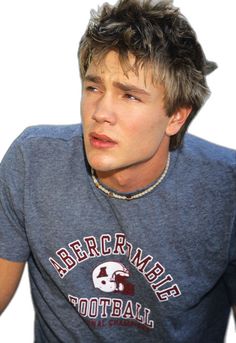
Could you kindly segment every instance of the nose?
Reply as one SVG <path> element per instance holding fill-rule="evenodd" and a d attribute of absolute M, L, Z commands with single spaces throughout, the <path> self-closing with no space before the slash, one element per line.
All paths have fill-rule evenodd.
<path fill-rule="evenodd" d="M 107 93 L 105 94 L 104 94 L 97 100 L 92 117 L 96 122 L 100 123 L 104 123 L 105 122 L 114 125 L 116 121 L 115 106 L 114 102 L 111 95 Z"/>

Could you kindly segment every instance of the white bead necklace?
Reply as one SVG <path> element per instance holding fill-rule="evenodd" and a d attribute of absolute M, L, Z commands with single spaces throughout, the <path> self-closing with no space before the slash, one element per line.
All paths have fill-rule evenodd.
<path fill-rule="evenodd" d="M 95 176 L 95 173 L 93 169 L 91 167 L 91 173 L 93 181 L 96 187 L 106 194 L 110 197 L 122 200 L 126 200 L 131 201 L 129 200 L 137 199 L 149 193 L 154 189 L 162 182 L 166 175 L 169 167 L 170 161 L 170 153 L 168 153 L 167 163 L 163 172 L 159 179 L 152 185 L 146 189 L 138 193 L 136 193 L 132 195 L 122 195 L 117 193 L 113 191 L 111 191 L 106 188 L 101 184 L 100 184 L 98 180 Z"/>

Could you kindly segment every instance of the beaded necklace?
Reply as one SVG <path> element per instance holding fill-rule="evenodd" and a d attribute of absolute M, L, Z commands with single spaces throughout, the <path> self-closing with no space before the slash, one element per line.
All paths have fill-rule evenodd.
<path fill-rule="evenodd" d="M 109 190 L 103 185 L 99 182 L 95 175 L 95 171 L 91 168 L 91 171 L 92 179 L 96 187 L 102 191 L 104 193 L 110 197 L 122 200 L 128 200 L 128 201 L 132 200 L 137 199 L 151 192 L 152 191 L 162 182 L 166 175 L 167 174 L 170 162 L 170 154 L 169 152 L 166 165 L 164 170 L 162 174 L 158 180 L 153 184 L 149 187 L 140 192 L 134 194 L 126 195 L 122 195 L 110 190 Z"/>

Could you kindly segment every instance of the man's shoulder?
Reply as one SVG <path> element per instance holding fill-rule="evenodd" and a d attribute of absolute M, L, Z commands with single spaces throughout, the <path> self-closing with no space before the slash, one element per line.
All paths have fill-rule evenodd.
<path fill-rule="evenodd" d="M 190 134 L 186 134 L 182 147 L 176 152 L 177 158 L 177 162 L 175 166 L 175 171 L 179 176 L 179 180 L 182 182 L 183 188 L 188 184 L 194 191 L 193 193 L 195 197 L 201 198 L 201 192 L 204 192 L 205 196 L 210 196 L 213 194 L 219 198 L 222 197 L 228 197 L 232 200 L 235 199 L 236 189 L 236 151 L 232 149 L 216 144 Z"/>
<path fill-rule="evenodd" d="M 47 139 L 62 140 L 67 141 L 73 139 L 73 138 L 78 136 L 82 137 L 82 131 L 81 124 L 74 124 L 70 125 L 40 125 L 27 127 L 21 134 L 17 139 L 17 143 L 22 144 L 30 140 L 37 139 Z"/>
<path fill-rule="evenodd" d="M 8 149 L 0 163 L 0 178 L 8 184 L 11 184 L 13 177 L 21 177 L 27 168 L 34 168 L 37 173 L 37 168 L 41 168 L 45 165 L 45 170 L 51 168 L 54 162 L 54 172 L 58 169 L 61 162 L 63 166 L 68 161 L 70 161 L 75 152 L 78 163 L 83 162 L 84 158 L 82 146 L 82 129 L 80 124 L 75 124 L 73 125 L 41 125 L 28 127 L 15 139 Z"/>
<path fill-rule="evenodd" d="M 225 166 L 227 165 L 236 167 L 236 150 L 217 144 L 191 134 L 186 134 L 183 145 L 181 149 L 181 153 L 191 159 L 196 160 L 199 162 L 202 161 L 203 164 L 216 164 L 220 165 L 221 164 Z"/>

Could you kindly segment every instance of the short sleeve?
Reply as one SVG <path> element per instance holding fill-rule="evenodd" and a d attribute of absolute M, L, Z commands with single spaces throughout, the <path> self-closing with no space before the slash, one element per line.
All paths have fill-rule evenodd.
<path fill-rule="evenodd" d="M 235 218 L 234 225 L 234 226 L 231 239 L 229 254 L 229 262 L 228 266 L 224 275 L 224 278 L 227 289 L 228 294 L 231 305 L 236 305 L 236 220 Z"/>
<path fill-rule="evenodd" d="M 20 148 L 19 139 L 17 139 L 8 150 L 0 165 L 0 257 L 6 259 L 14 261 L 25 261 L 28 259 L 30 251 L 25 230 L 24 211 L 24 184 L 25 186 L 24 177 L 24 159 Z"/>

